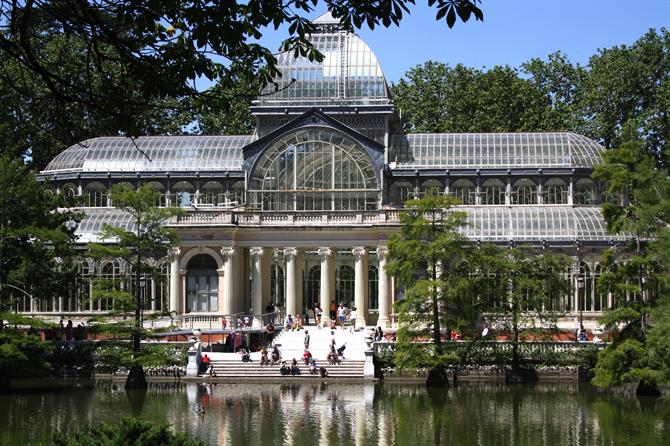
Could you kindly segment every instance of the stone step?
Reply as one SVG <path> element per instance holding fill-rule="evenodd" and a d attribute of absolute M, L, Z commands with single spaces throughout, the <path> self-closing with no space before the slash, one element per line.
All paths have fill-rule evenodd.
<path fill-rule="evenodd" d="M 280 365 L 270 365 L 262 366 L 258 363 L 248 363 L 225 361 L 212 361 L 212 365 L 218 377 L 241 377 L 274 378 L 281 376 L 279 371 Z M 328 366 L 325 362 L 317 365 L 326 367 L 330 377 L 353 378 L 362 378 L 364 375 L 364 363 L 360 361 L 344 361 L 339 365 Z M 309 367 L 300 363 L 299 368 L 301 372 L 299 376 L 314 376 L 309 374 Z"/>

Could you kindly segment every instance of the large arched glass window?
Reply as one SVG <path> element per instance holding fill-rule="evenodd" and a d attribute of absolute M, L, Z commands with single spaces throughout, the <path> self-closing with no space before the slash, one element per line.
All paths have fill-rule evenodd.
<path fill-rule="evenodd" d="M 204 254 L 198 254 L 189 261 L 187 267 L 187 305 L 186 312 L 214 312 L 218 311 L 218 283 L 217 264 L 211 256 Z"/>
<path fill-rule="evenodd" d="M 156 270 L 154 276 L 155 292 L 154 299 L 151 303 L 151 309 L 158 311 L 168 311 L 169 305 L 169 285 L 170 263 L 169 261 L 162 261 Z"/>
<path fill-rule="evenodd" d="M 346 307 L 350 307 L 354 301 L 354 289 L 355 281 L 354 270 L 351 266 L 343 265 L 336 269 L 336 300 L 337 304 L 344 303 Z"/>
<path fill-rule="evenodd" d="M 116 259 L 111 261 L 107 261 L 102 264 L 100 268 L 99 283 L 100 288 L 109 290 L 114 289 L 121 289 L 123 276 L 122 274 L 120 262 Z M 102 298 L 98 300 L 98 310 L 112 310 L 114 307 L 114 300 L 110 298 Z"/>
<path fill-rule="evenodd" d="M 506 186 L 504 182 L 498 179 L 487 179 L 481 186 L 481 200 L 482 204 L 489 205 L 504 205 L 505 203 Z"/>
<path fill-rule="evenodd" d="M 474 183 L 468 180 L 460 179 L 452 183 L 450 188 L 451 194 L 460 199 L 463 205 L 474 205 L 476 202 L 476 191 Z"/>
<path fill-rule="evenodd" d="M 303 130 L 284 136 L 274 143 L 260 155 L 250 175 L 249 190 L 253 206 L 266 210 L 353 210 L 376 209 L 379 189 L 373 164 L 364 149 L 350 138 L 336 131 L 329 129 L 312 128 Z"/>
<path fill-rule="evenodd" d="M 107 189 L 102 183 L 98 182 L 92 182 L 87 185 L 84 189 L 84 205 L 91 207 L 108 207 L 108 196 Z"/>
<path fill-rule="evenodd" d="M 574 196 L 573 200 L 574 204 L 581 205 L 590 205 L 595 204 L 595 185 L 593 181 L 589 179 L 583 178 L 578 180 L 575 184 Z"/>
<path fill-rule="evenodd" d="M 528 178 L 522 178 L 513 183 L 512 190 L 512 204 L 523 205 L 537 204 L 537 184 Z"/>
<path fill-rule="evenodd" d="M 543 186 L 544 204 L 567 204 L 568 200 L 568 187 L 567 183 L 563 180 L 559 178 L 552 178 L 547 180 Z"/>

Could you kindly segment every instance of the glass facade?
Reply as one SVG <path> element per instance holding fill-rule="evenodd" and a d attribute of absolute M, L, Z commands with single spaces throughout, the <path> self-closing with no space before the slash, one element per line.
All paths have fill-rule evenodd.
<path fill-rule="evenodd" d="M 250 175 L 248 192 L 251 198 L 252 207 L 261 210 L 285 211 L 290 210 L 367 210 L 376 209 L 380 190 L 378 186 L 374 168 L 369 157 L 361 147 L 345 135 L 330 129 L 308 129 L 285 135 L 264 151 L 257 161 Z"/>

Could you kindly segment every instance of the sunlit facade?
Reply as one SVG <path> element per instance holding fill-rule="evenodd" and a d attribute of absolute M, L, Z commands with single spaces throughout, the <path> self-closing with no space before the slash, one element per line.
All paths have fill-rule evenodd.
<path fill-rule="evenodd" d="M 108 192 L 112 185 L 124 183 L 136 188 L 149 183 L 160 195 L 158 206 L 181 206 L 186 214 L 169 222 L 180 234 L 180 246 L 166 259 L 151 259 L 161 272 L 142 281 L 147 311 L 171 313 L 171 320 L 186 326 L 220 324 L 221 319 L 239 313 L 262 315 L 269 301 L 279 303 L 285 314 L 295 314 L 319 301 L 326 313 L 332 301 L 358 307 L 359 323 L 386 326 L 394 324 L 393 301 L 403 295 L 383 268 L 388 258 L 387 241 L 399 225 L 399 213 L 406 199 L 420 197 L 430 191 L 458 196 L 471 224 L 462 230 L 470 240 L 557 250 L 575 257 L 575 266 L 565 273 L 574 279 L 575 291 L 557 302 L 571 322 L 580 310 L 591 321 L 605 308 L 616 305 L 611 295 L 599 295 L 594 283 L 602 271 L 599 261 L 601 250 L 624 240 L 608 234 L 599 207 L 603 201 L 618 202 L 623 198 L 606 192 L 606 187 L 590 178 L 594 166 L 602 161 L 603 147 L 588 138 L 572 133 L 405 134 L 377 57 L 359 37 L 345 30 L 327 14 L 317 20 L 313 42 L 325 56 L 322 63 L 280 54 L 278 88 L 268 85 L 250 108 L 257 124 L 254 135 L 150 137 L 137 138 L 103 137 L 81 142 L 58 155 L 40 175 L 54 192 L 83 197 L 85 216 L 76 231 L 82 246 L 98 240 L 103 223 L 132 229 L 131 217 L 115 208 Z M 37 314 L 88 314 L 106 310 L 114 304 L 93 297 L 91 279 L 102 276 L 127 277 L 128 266 L 116 258 L 100 263 L 84 257 L 76 266 L 80 276 L 70 295 L 52 303 L 22 302 L 20 310 Z M 131 281 L 120 279 L 120 286 L 133 287 Z"/>

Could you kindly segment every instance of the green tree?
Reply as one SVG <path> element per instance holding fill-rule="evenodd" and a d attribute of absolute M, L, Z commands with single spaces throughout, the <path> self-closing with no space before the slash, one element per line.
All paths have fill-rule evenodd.
<path fill-rule="evenodd" d="M 520 332 L 538 328 L 549 332 L 556 329 L 556 321 L 561 312 L 559 301 L 561 296 L 571 293 L 571 283 L 565 276 L 565 272 L 572 262 L 568 256 L 545 251 L 535 252 L 529 247 L 516 247 L 509 249 L 488 245 L 481 248 L 478 254 L 476 273 L 480 298 L 486 302 L 483 312 L 488 324 L 495 329 L 511 334 L 512 350 L 511 365 L 513 377 L 518 377 L 521 367 L 521 359 L 519 353 Z"/>
<path fill-rule="evenodd" d="M 35 177 L 22 162 L 2 156 L 0 160 L 0 238 L 0 330 L 2 326 L 3 312 L 13 307 L 16 312 L 19 297 L 24 298 L 26 293 L 36 300 L 50 301 L 56 296 L 66 294 L 71 280 L 71 266 L 74 253 L 74 223 L 79 219 L 79 215 L 60 209 L 71 204 L 62 197 L 46 192 L 43 184 L 36 181 Z"/>
<path fill-rule="evenodd" d="M 659 31 L 651 30 L 630 46 L 623 45 L 601 50 L 589 60 L 590 72 L 583 87 L 585 112 L 594 125 L 594 136 L 603 141 L 606 148 L 618 147 L 626 140 L 638 134 L 643 142 L 646 150 L 668 161 L 667 156 L 670 132 L 670 75 L 670 34 L 665 28 Z"/>
<path fill-rule="evenodd" d="M 396 303 L 400 326 L 396 363 L 407 369 L 425 368 L 429 370 L 427 386 L 447 386 L 445 364 L 455 359 L 454 355 L 445 353 L 442 340 L 442 327 L 457 323 L 460 313 L 454 311 L 458 299 L 465 294 L 467 272 L 465 247 L 467 241 L 458 230 L 466 225 L 466 213 L 449 209 L 460 202 L 455 197 L 429 194 L 422 199 L 407 201 L 400 217 L 400 231 L 391 237 L 388 244 L 390 253 L 387 271 L 396 278 L 399 287 L 404 288 L 404 299 Z M 432 340 L 431 344 L 419 344 L 415 341 L 427 338 Z"/>
<path fill-rule="evenodd" d="M 204 446 L 204 443 L 192 438 L 188 434 L 180 432 L 173 432 L 169 425 L 159 425 L 140 419 L 128 417 L 123 417 L 116 423 L 103 423 L 98 426 L 72 435 L 56 434 L 52 444 L 56 446 L 88 446 L 92 445 L 121 446 L 133 445 L 142 446 Z"/>
<path fill-rule="evenodd" d="M 155 274 L 154 267 L 145 261 L 149 258 L 159 259 L 166 256 L 170 248 L 175 247 L 178 241 L 176 231 L 164 225 L 167 220 L 181 213 L 179 208 L 160 208 L 156 205 L 160 196 L 148 184 L 137 190 L 117 185 L 110 190 L 111 199 L 115 207 L 123 210 L 132 216 L 133 227 L 129 229 L 105 224 L 100 237 L 113 243 L 107 244 L 100 243 L 88 245 L 93 258 L 111 257 L 124 259 L 131 268 L 132 273 L 130 291 L 121 289 L 117 282 L 99 279 L 94 285 L 95 291 L 99 299 L 106 299 L 114 301 L 114 308 L 110 316 L 118 316 L 124 313 L 133 312 L 134 318 L 131 325 L 116 321 L 111 328 L 120 332 L 129 332 L 132 337 L 132 346 L 138 360 L 143 332 L 143 312 L 145 305 L 141 291 L 141 279 L 144 274 Z M 126 385 L 129 386 L 135 376 L 132 370 Z M 139 373 L 143 374 L 140 361 L 136 366 Z"/>
<path fill-rule="evenodd" d="M 619 147 L 604 154 L 605 163 L 595 169 L 594 177 L 609 184 L 609 191 L 625 201 L 603 204 L 603 213 L 610 231 L 614 234 L 625 235 L 630 241 L 614 247 L 605 254 L 604 261 L 605 267 L 598 284 L 599 290 L 613 293 L 617 306 L 604 314 L 600 321 L 614 334 L 614 344 L 598 355 L 594 384 L 605 387 L 633 381 L 640 382 L 641 390 L 651 389 L 668 379 L 668 375 L 670 343 L 661 333 L 667 328 L 670 317 L 669 299 L 670 279 L 667 274 L 670 261 L 670 181 L 667 168 L 660 163 L 657 154 L 649 152 L 644 141 L 628 140 Z"/>
<path fill-rule="evenodd" d="M 64 0 L 58 2 L 34 0 L 17 1 L 1 0 L 0 5 L 0 53 L 2 59 L 11 59 L 40 78 L 54 98 L 65 103 L 89 107 L 110 115 L 127 134 L 138 135 L 137 118 L 145 113 L 146 107 L 168 98 L 218 99 L 208 92 L 198 89 L 199 80 L 206 79 L 232 92 L 241 85 L 255 86 L 257 79 L 264 86 L 277 74 L 275 51 L 258 43 L 265 31 L 287 26 L 288 37 L 281 45 L 281 50 L 316 59 L 324 57 L 311 45 L 310 34 L 315 28 L 306 16 L 317 7 L 325 7 L 346 26 L 353 28 L 398 25 L 413 4 L 412 0 L 375 1 L 303 0 L 262 0 L 217 2 L 171 1 L 154 2 L 148 5 L 129 0 L 93 1 Z M 57 61 L 42 56 L 42 42 L 45 36 L 58 36 L 84 48 L 82 76 L 72 77 L 62 71 Z M 428 4 L 436 9 L 436 20 L 444 20 L 452 28 L 458 20 L 483 20 L 483 12 L 478 6 L 480 0 L 430 0 Z M 91 78 L 102 80 L 99 86 L 91 86 Z M 257 93 L 249 90 L 245 96 Z"/>
<path fill-rule="evenodd" d="M 517 70 L 507 66 L 497 66 L 487 71 L 469 68 L 459 64 L 453 67 L 437 62 L 427 62 L 408 71 L 399 82 L 391 87 L 395 103 L 401 113 L 406 130 L 413 132 L 503 132 L 557 130 L 565 129 L 570 123 L 565 110 L 556 106 L 554 94 L 546 89 L 551 86 L 547 80 L 541 84 L 521 77 Z M 538 71 L 539 62 L 535 62 L 532 67 Z"/>

